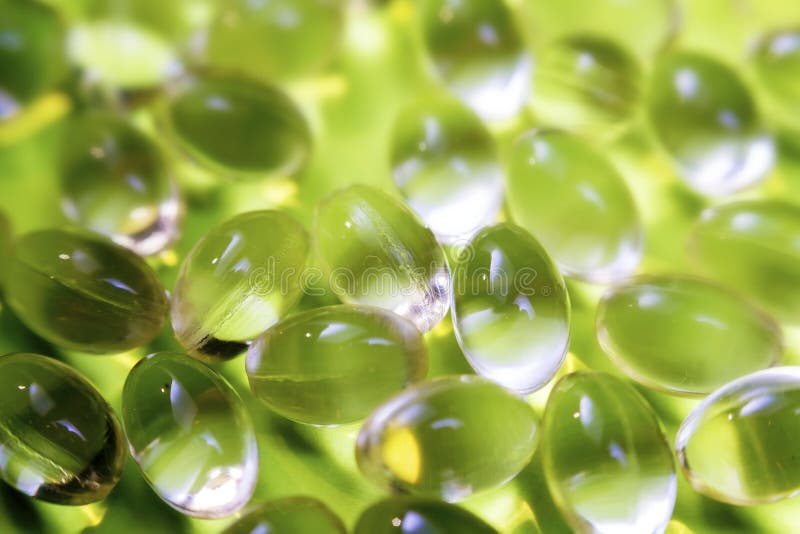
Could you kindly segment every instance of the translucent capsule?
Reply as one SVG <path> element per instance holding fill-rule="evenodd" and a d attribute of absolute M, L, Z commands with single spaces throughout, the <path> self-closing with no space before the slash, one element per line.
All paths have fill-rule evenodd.
<path fill-rule="evenodd" d="M 562 365 L 569 345 L 570 329 L 570 305 L 565 283 L 559 271 L 542 246 L 522 228 L 505 223 L 481 230 L 462 252 L 453 271 L 452 317 L 458 342 L 471 366 L 481 375 L 519 393 L 527 394 L 546 384 Z"/>
<path fill-rule="evenodd" d="M 600 283 L 605 283 L 627 277 L 635 271 L 641 259 L 644 239 L 642 225 L 634 200 L 623 179 L 609 161 L 583 141 L 572 135 L 556 131 L 534 131 L 520 137 L 513 147 L 508 174 L 508 206 L 513 219 L 539 240 L 553 257 L 565 275 Z"/>
<path fill-rule="evenodd" d="M 160 332 L 169 306 L 165 291 L 153 270 L 136 254 L 100 236 L 68 230 L 44 230 L 23 235 L 15 244 L 15 252 L 7 271 L 5 293 L 8 303 L 18 317 L 34 332 L 51 343 L 65 348 L 94 353 L 109 353 L 126 351 L 149 343 Z"/>
<path fill-rule="evenodd" d="M 106 114 L 90 114 L 71 121 L 64 138 L 60 168 L 62 209 L 69 218 L 87 228 L 109 236 L 118 243 L 144 255 L 154 254 L 164 249 L 177 238 L 179 228 L 180 204 L 176 186 L 169 173 L 166 162 L 156 144 L 148 137 L 119 117 Z"/>
<path fill-rule="evenodd" d="M 313 497 L 289 497 L 273 500 L 257 506 L 250 511 L 225 530 L 222 534 L 312 534 L 346 534 L 347 530 L 340 518 L 323 503 Z"/>
<path fill-rule="evenodd" d="M 255 2 L 251 0 L 227 0 L 221 2 L 209 30 L 204 52 L 205 60 L 212 65 L 235 69 L 254 77 L 266 80 L 291 79 L 314 74 L 329 63 L 339 48 L 343 27 L 343 2 L 339 0 L 272 0 L 268 2 Z"/>
<path fill-rule="evenodd" d="M 788 119 L 800 126 L 800 28 L 795 28 L 773 32 L 761 38 L 755 50 L 752 60 L 761 86 L 780 107 L 781 113 L 789 115 Z"/>
<path fill-rule="evenodd" d="M 407 389 L 380 407 L 367 419 L 357 438 L 357 461 L 362 474 L 376 483 L 403 492 L 443 498 L 448 501 L 461 500 L 476 492 L 502 485 L 515 476 L 530 461 L 537 443 L 538 418 L 532 408 L 521 398 L 493 383 L 474 376 L 452 376 L 429 381 Z"/>
<path fill-rule="evenodd" d="M 652 409 L 636 390 L 618 378 L 603 373 L 583 372 L 567 375 L 557 384 L 550 395 L 544 417 L 542 448 L 545 478 L 555 501 L 576 532 L 623 534 L 657 533 L 664 532 L 675 504 L 677 485 L 676 472 L 672 453 Z"/>
<path fill-rule="evenodd" d="M 290 317 L 271 328 L 251 346 L 247 355 L 246 368 L 251 387 L 255 395 L 280 414 L 295 421 L 319 425 L 337 425 L 363 419 L 379 405 L 407 385 L 423 379 L 427 372 L 427 352 L 422 335 L 412 322 L 391 312 L 377 308 L 344 305 L 313 309 Z"/>
<path fill-rule="evenodd" d="M 420 23 L 422 36 L 436 71 L 450 89 L 470 106 L 485 120 L 499 120 L 511 118 L 521 110 L 528 95 L 532 66 L 532 61 L 525 49 L 514 23 L 512 15 L 504 3 L 481 0 L 466 0 L 458 2 L 447 0 L 426 0 L 421 4 Z"/>
<path fill-rule="evenodd" d="M 701 271 L 754 298 L 781 319 L 793 323 L 800 322 L 800 207 L 782 201 L 756 200 L 731 203 L 707 210 L 695 226 L 690 235 L 688 251 L 690 258 Z"/>
<path fill-rule="evenodd" d="M 648 107 L 651 126 L 662 145 L 675 162 L 680 176 L 694 190 L 704 195 L 712 196 L 729 194 L 753 185 L 762 180 L 773 168 L 775 157 L 775 149 L 772 137 L 761 129 L 756 105 L 747 88 L 735 73 L 726 66 L 702 55 L 687 53 L 674 53 L 665 56 L 657 62 L 650 84 Z"/>
<path fill-rule="evenodd" d="M 497 534 L 498 531 L 473 514 L 460 507 L 437 500 L 431 499 L 407 497 L 390 497 L 374 503 L 362 513 L 354 529 L 354 534 L 404 534 L 408 533 L 441 534 L 456 532 L 460 534 Z"/>
<path fill-rule="evenodd" d="M 195 77 L 187 77 L 170 92 L 163 116 L 171 140 L 192 159 L 213 171 L 238 178 L 257 178 L 294 175 L 304 166 L 309 156 L 311 140 L 308 126 L 303 116 L 291 99 L 277 88 L 237 74 L 205 72 Z"/>
<path fill-rule="evenodd" d="M 480 228 L 493 223 L 497 218 L 503 202 L 503 171 L 495 145 L 488 131 L 473 112 L 458 101 L 447 97 L 433 98 L 427 97 L 407 108 L 399 114 L 393 130 L 391 160 L 395 182 L 410 206 L 442 242 L 451 243 L 468 238 Z"/>
<path fill-rule="evenodd" d="M 267 210 L 244 213 L 234 217 L 209 231 L 191 250 L 182 264 L 174 292 L 171 314 L 173 328 L 178 339 L 191 355 L 210 362 L 233 358 L 245 350 L 249 341 L 259 336 L 289 311 L 302 295 L 301 276 L 306 264 L 309 247 L 308 237 L 303 227 L 289 215 L 276 211 Z"/>
<path fill-rule="evenodd" d="M 548 45 L 537 58 L 533 88 L 532 104 L 538 120 L 543 123 L 600 137 L 609 137 L 616 133 L 632 119 L 638 109 L 641 98 L 641 74 L 638 64 L 626 51 L 610 40 L 590 35 L 562 38 Z"/>
<path fill-rule="evenodd" d="M 120 477 L 125 457 L 124 438 L 115 414 L 97 390 L 83 377 L 66 365 L 47 357 L 29 353 L 17 353 L 0 357 L 0 472 L 4 481 L 23 493 L 37 499 L 58 504 L 81 505 L 104 499 L 114 487 Z"/>
<path fill-rule="evenodd" d="M 0 292 L 2 294 L 4 281 L 10 258 L 13 252 L 12 245 L 12 231 L 10 223 L 4 212 L 0 211 Z"/>
<path fill-rule="evenodd" d="M 24 105 L 52 88 L 64 78 L 67 72 L 67 65 L 64 49 L 65 30 L 61 20 L 51 8 L 37 1 L 9 0 L 0 3 L 0 75 L 0 121 L 17 113 Z"/>
<path fill-rule="evenodd" d="M 737 295 L 722 287 L 700 279 L 668 275 L 640 277 L 611 289 L 600 302 L 597 314 L 597 330 L 599 343 L 616 365 L 633 379 L 647 386 L 677 394 L 700 395 L 709 393 L 721 385 L 746 374 L 772 366 L 779 358 L 782 351 L 782 338 L 779 326 L 770 318 Z"/>
<path fill-rule="evenodd" d="M 148 483 L 165 502 L 182 513 L 199 518 L 216 518 L 233 514 L 244 506 L 252 496 L 258 476 L 258 453 L 254 428 L 244 405 L 232 387 L 213 370 L 188 356 L 172 353 L 156 353 L 139 361 L 130 372 L 123 389 L 122 409 L 125 431 L 131 454 Z"/>
<path fill-rule="evenodd" d="M 369 305 L 388 309 L 411 320 L 424 332 L 434 327 L 447 314 L 450 291 L 449 271 L 444 253 L 431 231 L 424 227 L 413 213 L 398 200 L 371 187 L 356 185 L 335 192 L 318 206 L 315 219 L 315 235 L 317 254 L 328 272 L 332 290 L 345 302 Z"/>
<path fill-rule="evenodd" d="M 797 445 L 800 434 L 800 367 L 780 367 L 757 372 L 738 379 L 720 388 L 698 404 L 681 425 L 676 438 L 676 451 L 685 475 L 694 489 L 715 499 L 737 505 L 755 505 L 772 502 L 797 495 L 800 491 L 800 457 L 797 453 Z"/>

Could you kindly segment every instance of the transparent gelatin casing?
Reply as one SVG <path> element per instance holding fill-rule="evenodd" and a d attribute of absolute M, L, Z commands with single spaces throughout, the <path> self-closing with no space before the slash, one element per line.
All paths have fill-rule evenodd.
<path fill-rule="evenodd" d="M 751 58 L 760 86 L 767 94 L 778 111 L 780 116 L 775 118 L 784 121 L 796 129 L 800 128 L 800 26 L 794 28 L 775 31 L 762 36 L 754 50 Z"/>
<path fill-rule="evenodd" d="M 347 530 L 341 519 L 322 502 L 314 498 L 306 496 L 296 496 L 277 499 L 249 507 L 244 515 L 221 533 L 224 534 L 251 534 L 255 533 L 298 534 L 346 534 Z"/>
<path fill-rule="evenodd" d="M 411 320 L 425 333 L 437 325 L 447 313 L 450 294 L 450 275 L 444 252 L 431 231 L 423 226 L 414 213 L 400 201 L 374 188 L 361 185 L 355 185 L 336 191 L 321 202 L 317 209 L 314 224 L 314 236 L 317 255 L 329 277 L 331 288 L 343 302 L 368 305 L 388 309 Z"/>
<path fill-rule="evenodd" d="M 433 534 L 444 534 L 448 532 L 457 532 L 461 534 L 498 534 L 496 530 L 481 519 L 463 508 L 436 499 L 397 496 L 383 499 L 369 506 L 360 516 L 354 530 L 354 534 L 397 534 L 407 532 L 423 532 Z"/>
<path fill-rule="evenodd" d="M 130 372 L 123 390 L 122 411 L 125 431 L 131 454 L 148 483 L 165 502 L 182 513 L 198 518 L 215 518 L 228 516 L 240 510 L 251 498 L 258 478 L 258 452 L 254 428 L 248 412 L 233 388 L 212 369 L 186 355 L 174 353 L 155 353 L 141 360 Z"/>

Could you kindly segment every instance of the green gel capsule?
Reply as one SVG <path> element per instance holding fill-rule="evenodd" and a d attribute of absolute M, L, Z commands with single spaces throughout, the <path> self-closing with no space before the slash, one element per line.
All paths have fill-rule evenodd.
<path fill-rule="evenodd" d="M 754 200 L 730 203 L 706 210 L 690 234 L 688 249 L 689 257 L 700 271 L 750 296 L 782 320 L 795 324 L 800 321 L 800 207 L 782 201 L 764 200 Z"/>
<path fill-rule="evenodd" d="M 64 505 L 83 505 L 104 499 L 120 479 L 125 457 L 124 438 L 115 414 L 94 386 L 68 366 L 47 357 L 28 353 L 0 356 L 0 474 L 5 482 L 25 494 L 40 500 Z"/>
<path fill-rule="evenodd" d="M 258 476 L 258 453 L 254 427 L 244 405 L 234 390 L 221 376 L 205 365 L 187 356 L 173 353 L 155 353 L 139 361 L 127 377 L 123 390 L 122 411 L 125 430 L 131 454 L 146 480 L 161 499 L 180 512 L 198 518 L 217 518 L 231 515 L 243 507 L 251 498 Z"/>
<path fill-rule="evenodd" d="M 375 306 L 390 310 L 411 320 L 424 332 L 434 327 L 447 314 L 450 291 L 449 271 L 444 252 L 431 231 L 423 226 L 412 211 L 396 199 L 376 189 L 359 184 L 334 192 L 318 206 L 315 219 L 315 242 L 318 256 L 328 274 L 331 288 L 343 302 Z"/>
<path fill-rule="evenodd" d="M 583 141 L 571 134 L 555 131 L 536 131 L 522 135 L 516 142 L 512 150 L 508 176 L 508 206 L 513 219 L 540 241 L 553 257 L 565 275 L 596 283 L 606 283 L 627 277 L 635 271 L 641 260 L 644 240 L 642 224 L 634 200 L 624 180 L 608 160 Z"/>
<path fill-rule="evenodd" d="M 278 499 L 256 506 L 224 531 L 223 534 L 347 534 L 347 530 L 340 518 L 323 503 L 313 497 L 298 496 Z"/>
<path fill-rule="evenodd" d="M 150 255 L 160 252 L 177 239 L 181 207 L 176 185 L 169 173 L 166 162 L 154 141 L 121 118 L 108 114 L 93 113 L 73 120 L 64 134 L 60 168 L 62 208 L 67 216 L 80 225 L 108 236 L 118 243 L 142 255 Z"/>
<path fill-rule="evenodd" d="M 266 210 L 244 213 L 232 218 L 209 231 L 192 249 L 183 261 L 175 288 L 171 313 L 172 323 L 176 337 L 192 356 L 210 362 L 233 358 L 247 349 L 247 342 L 256 338 L 284 316 L 299 299 L 302 293 L 301 276 L 307 260 L 309 245 L 307 233 L 302 226 L 289 215 L 276 211 Z"/>
<path fill-rule="evenodd" d="M 319 425 L 338 425 L 364 419 L 379 405 L 409 384 L 423 379 L 427 372 L 427 352 L 422 335 L 412 322 L 386 310 L 361 306 L 342 305 L 314 309 L 294 315 L 272 327 L 250 347 L 247 354 L 246 369 L 251 387 L 256 396 L 281 415 L 298 422 Z"/>
<path fill-rule="evenodd" d="M 782 115 L 796 125 L 800 125 L 800 28 L 795 28 L 770 33 L 761 38 L 752 57 L 752 61 L 761 86 L 779 108 Z"/>
<path fill-rule="evenodd" d="M 758 110 L 748 89 L 733 70 L 713 59 L 693 53 L 672 53 L 661 58 L 656 64 L 649 87 L 648 108 L 650 123 L 661 144 L 674 161 L 679 175 L 696 192 L 709 196 L 727 195 L 756 184 L 771 172 L 775 159 L 775 149 L 772 137 L 761 128 Z"/>
<path fill-rule="evenodd" d="M 344 13 L 342 0 L 271 0 L 267 2 L 254 2 L 250 0 L 223 0 L 219 5 L 208 33 L 207 42 L 204 52 L 205 60 L 208 64 L 237 70 L 253 77 L 268 81 L 280 79 L 294 79 L 315 74 L 328 65 L 338 51 L 343 31 Z"/>
<path fill-rule="evenodd" d="M 504 193 L 503 171 L 493 139 L 486 128 L 472 111 L 457 100 L 448 97 L 426 98 L 400 111 L 392 133 L 391 161 L 395 182 L 409 205 L 442 242 L 455 243 L 472 235 L 480 228 L 496 221 L 500 211 Z"/>
<path fill-rule="evenodd" d="M 637 62 L 613 41 L 604 38 L 588 35 L 584 36 L 573 36 L 558 40 L 547 46 L 537 58 L 533 88 L 532 104 L 538 120 L 542 123 L 599 137 L 610 137 L 617 133 L 630 122 L 638 109 L 641 98 L 641 73 Z"/>
<path fill-rule="evenodd" d="M 419 20 L 422 37 L 436 72 L 453 93 L 460 97 L 485 120 L 501 120 L 511 118 L 521 110 L 528 96 L 531 75 L 532 63 L 515 26 L 513 16 L 503 2 L 488 2 L 484 0 L 465 0 L 458 2 L 447 0 L 426 0 L 421 2 Z"/>
<path fill-rule="evenodd" d="M 751 506 L 777 501 L 797 495 L 800 491 L 800 457 L 797 453 L 797 444 L 800 437 L 800 367 L 780 367 L 757 372 L 738 379 L 720 388 L 697 405 L 680 427 L 675 444 L 677 455 L 687 479 L 695 490 L 715 499 L 732 504 Z"/>
<path fill-rule="evenodd" d="M 15 114 L 27 103 L 51 89 L 63 79 L 67 72 L 67 63 L 64 51 L 65 29 L 57 14 L 49 6 L 33 0 L 6 0 L 0 3 L 0 76 L 0 121 Z"/>
<path fill-rule="evenodd" d="M 498 531 L 473 514 L 462 508 L 439 500 L 409 497 L 390 497 L 374 503 L 362 513 L 354 529 L 354 534 L 446 534 L 456 532 L 460 534 L 497 534 Z"/>
<path fill-rule="evenodd" d="M 25 325 L 47 341 L 64 348 L 93 353 L 118 353 L 142 346 L 150 342 L 161 330 L 169 305 L 165 291 L 155 273 L 139 256 L 101 236 L 69 230 L 43 230 L 23 235 L 15 244 L 15 252 L 7 271 L 5 291 L 8 304 Z"/>
<path fill-rule="evenodd" d="M 551 380 L 563 363 L 569 345 L 570 329 L 570 303 L 564 280 L 544 248 L 522 228 L 504 223 L 481 230 L 460 255 L 453 273 L 452 317 L 458 342 L 471 366 L 481 375 L 521 394 L 531 393 Z"/>
<path fill-rule="evenodd" d="M 9 261 L 13 254 L 13 248 L 12 244 L 13 236 L 11 224 L 4 212 L 0 211 L 0 293 L 2 292 Z"/>
<path fill-rule="evenodd" d="M 643 385 L 678 395 L 704 395 L 736 378 L 775 365 L 783 351 L 780 327 L 770 318 L 737 295 L 718 285 L 700 279 L 667 275 L 640 277 L 613 288 L 601 299 L 597 314 L 597 333 L 600 344 L 618 368 Z"/>
<path fill-rule="evenodd" d="M 529 462 L 537 444 L 538 417 L 530 406 L 521 398 L 491 382 L 475 376 L 452 376 L 425 382 L 407 389 L 381 406 L 367 419 L 358 436 L 356 459 L 361 472 L 371 481 L 401 492 L 441 498 L 451 502 L 463 499 L 477 492 L 500 486 L 518 474 Z"/>
<path fill-rule="evenodd" d="M 567 375 L 558 382 L 549 397 L 543 422 L 542 452 L 545 478 L 555 501 L 576 532 L 619 534 L 662 533 L 669 522 L 676 499 L 677 482 L 675 466 L 671 450 L 652 409 L 633 387 L 618 378 L 602 373 L 582 372 Z"/>
<path fill-rule="evenodd" d="M 242 179 L 291 176 L 299 172 L 309 157 L 311 141 L 310 131 L 302 114 L 289 97 L 277 88 L 237 74 L 205 72 L 193 77 L 187 77 L 171 90 L 163 114 L 170 140 L 190 158 L 211 171 Z"/>

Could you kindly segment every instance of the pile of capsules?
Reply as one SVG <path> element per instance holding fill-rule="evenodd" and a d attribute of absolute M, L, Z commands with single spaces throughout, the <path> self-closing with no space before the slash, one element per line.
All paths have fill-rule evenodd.
<path fill-rule="evenodd" d="M 784 499 L 800 492 L 800 367 L 778 366 L 784 352 L 783 330 L 800 316 L 800 204 L 740 195 L 772 175 L 779 157 L 778 144 L 741 74 L 713 56 L 664 45 L 680 34 L 680 12 L 669 0 L 603 1 L 605 17 L 581 18 L 582 2 L 502 2 L 498 0 L 396 0 L 390 3 L 326 0 L 138 2 L 97 2 L 96 9 L 27 0 L 0 0 L 0 128 L 24 120 L 45 96 L 58 89 L 74 100 L 57 153 L 61 205 L 72 226 L 13 235 L 5 220 L 0 234 L 2 300 L 25 327 L 60 351 L 116 355 L 146 347 L 167 327 L 182 349 L 139 358 L 124 381 L 120 422 L 101 391 L 54 354 L 13 353 L 0 357 L 0 477 L 33 499 L 70 506 L 106 499 L 119 480 L 128 451 L 155 494 L 184 515 L 207 519 L 234 516 L 227 532 L 347 532 L 343 521 L 308 488 L 305 495 L 249 505 L 259 480 L 259 441 L 245 393 L 260 400 L 259 408 L 301 425 L 328 427 L 359 424 L 354 453 L 360 476 L 394 495 L 359 508 L 355 533 L 480 533 L 500 529 L 454 503 L 510 482 L 539 454 L 548 491 L 568 526 L 578 532 L 653 533 L 667 529 L 676 503 L 679 469 L 695 492 L 732 505 L 756 505 Z M 297 176 L 308 166 L 315 134 L 305 111 L 278 81 L 321 72 L 334 61 L 349 16 L 362 10 L 402 10 L 437 84 L 396 111 L 388 145 L 395 192 L 358 184 L 335 190 L 315 206 L 312 228 L 280 208 L 248 211 L 206 224 L 206 232 L 182 258 L 175 286 L 166 290 L 152 260 L 179 242 L 182 224 L 194 214 L 184 201 L 183 171 L 207 180 L 264 181 Z M 691 229 L 687 246 L 692 272 L 640 274 L 647 239 L 639 205 L 624 175 L 603 150 L 603 140 L 623 134 L 640 110 L 687 196 L 715 199 Z M 761 34 L 749 57 L 755 78 L 788 129 L 800 125 L 800 27 Z M 595 337 L 615 372 L 592 371 L 576 363 L 570 293 L 576 283 L 600 288 Z M 448 321 L 472 374 L 429 376 L 429 339 Z M 703 400 L 687 410 L 673 443 L 647 399 L 648 391 Z M 251 390 L 239 393 L 215 366 L 239 357 Z M 495 132 L 526 112 L 535 122 L 500 148 Z M 342 303 L 298 309 L 300 300 L 329 291 Z M 543 38 L 532 54 L 526 34 L 529 17 Z M 530 399 L 536 391 L 547 394 L 543 415 Z"/>

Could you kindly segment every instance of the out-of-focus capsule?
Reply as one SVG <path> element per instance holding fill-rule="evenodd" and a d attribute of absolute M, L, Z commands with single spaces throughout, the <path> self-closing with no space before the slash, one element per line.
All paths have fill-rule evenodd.
<path fill-rule="evenodd" d="M 433 499 L 406 497 L 390 497 L 374 503 L 362 513 L 354 529 L 354 534 L 404 534 L 409 533 L 446 534 L 454 532 L 461 534 L 498 534 L 496 530 L 481 519 L 461 507 Z"/>
<path fill-rule="evenodd" d="M 357 462 L 363 474 L 375 483 L 409 493 L 440 497 L 449 501 L 461 500 L 476 492 L 502 485 L 511 479 L 530 461 L 537 443 L 538 418 L 530 405 L 521 398 L 493 383 L 475 376 L 455 376 L 428 381 L 407 389 L 377 409 L 366 421 L 359 434 L 357 444 Z"/>
<path fill-rule="evenodd" d="M 675 465 L 671 450 L 652 409 L 633 387 L 619 379 L 603 373 L 584 372 L 567 375 L 555 386 L 549 398 L 544 418 L 542 448 L 545 476 L 554 499 L 576 531 L 616 534 L 662 533 L 669 522 L 675 502 L 677 486 Z"/>
<path fill-rule="evenodd" d="M 761 38 L 754 52 L 752 59 L 761 86 L 779 107 L 781 114 L 796 127 L 800 127 L 800 60 L 800 28 L 795 28 L 773 32 Z"/>
<path fill-rule="evenodd" d="M 347 530 L 341 519 L 322 502 L 312 497 L 301 496 L 282 498 L 267 502 L 256 506 L 224 531 L 223 534 L 345 534 Z"/>
<path fill-rule="evenodd" d="M 439 323 L 448 311 L 450 292 L 449 271 L 444 253 L 431 231 L 423 226 L 411 210 L 396 199 L 376 189 L 360 184 L 336 191 L 318 206 L 315 221 L 315 242 L 318 255 L 328 273 L 332 290 L 345 302 L 369 305 L 388 309 L 411 320 L 425 333 Z"/>

